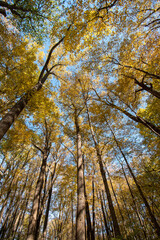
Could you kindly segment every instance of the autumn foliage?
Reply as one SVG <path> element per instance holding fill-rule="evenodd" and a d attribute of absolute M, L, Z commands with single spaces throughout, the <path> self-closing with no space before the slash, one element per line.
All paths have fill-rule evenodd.
<path fill-rule="evenodd" d="M 43 0 L 28 1 L 21 0 L 5 1 L 0 1 L 0 137 L 1 141 L 0 150 L 0 206 L 0 239 L 13 240 L 52 240 L 100 240 L 104 239 L 149 240 L 160 239 L 160 165 L 159 161 L 160 151 L 160 53 L 159 48 L 160 6 L 157 0 L 138 1 L 114 0 L 105 1 Z"/>

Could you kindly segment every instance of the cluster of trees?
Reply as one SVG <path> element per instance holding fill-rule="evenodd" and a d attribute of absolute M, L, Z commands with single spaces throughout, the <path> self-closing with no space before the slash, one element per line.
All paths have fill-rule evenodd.
<path fill-rule="evenodd" d="M 0 183 L 1 187 L 0 198 L 0 239 L 20 240 L 55 239 L 59 240 L 72 239 L 82 240 L 127 239 L 145 240 L 160 239 L 160 165 L 159 161 L 160 133 L 160 99 L 159 33 L 160 19 L 160 7 L 157 1 L 148 1 L 136 0 L 132 1 L 120 0 L 80 1 L 25 0 L 0 1 L 0 113 L 1 117 L 0 126 L 0 137 L 1 141 L 0 150 Z"/>

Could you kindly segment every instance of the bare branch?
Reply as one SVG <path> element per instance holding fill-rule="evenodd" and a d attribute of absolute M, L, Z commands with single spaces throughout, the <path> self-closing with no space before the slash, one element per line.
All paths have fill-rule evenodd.
<path fill-rule="evenodd" d="M 43 154 L 44 154 L 44 151 L 34 143 L 32 141 L 32 145 L 37 149 Z"/>

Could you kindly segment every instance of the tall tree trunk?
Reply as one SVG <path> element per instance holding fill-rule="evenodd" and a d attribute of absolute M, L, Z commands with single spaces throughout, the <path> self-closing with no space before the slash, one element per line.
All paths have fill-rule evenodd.
<path fill-rule="evenodd" d="M 16 205 L 18 206 L 14 209 L 16 210 L 11 214 L 13 215 L 10 215 L 8 222 L 9 222 L 7 228 L 7 233 L 5 237 L 7 239 L 11 239 L 9 238 L 13 236 L 13 224 L 16 222 L 20 215 L 20 211 L 18 214 L 17 211 L 18 213 L 19 204 L 17 201 Z"/>
<path fill-rule="evenodd" d="M 92 240 L 92 228 L 90 214 L 88 201 L 87 196 L 85 184 L 84 182 L 84 188 L 85 192 L 84 190 L 85 197 L 85 201 L 86 205 L 85 203 L 86 214 L 87 226 L 87 238 L 88 240 Z"/>
<path fill-rule="evenodd" d="M 111 236 L 112 237 L 114 237 L 113 230 L 113 224 L 111 216 L 108 214 L 108 210 L 106 204 L 105 195 L 103 190 L 102 189 L 101 194 L 103 201 L 104 209 L 107 222 Z"/>
<path fill-rule="evenodd" d="M 86 215 L 87 225 L 87 239 L 89 240 L 93 240 L 92 237 L 92 229 L 91 220 L 89 206 L 87 196 L 86 190 L 85 177 L 84 178 L 84 188 L 85 202 Z"/>
<path fill-rule="evenodd" d="M 0 235 L 2 240 L 6 234 L 10 226 L 10 224 L 12 220 L 12 218 L 14 214 L 14 208 L 16 207 L 15 198 L 15 197 L 17 193 L 17 188 L 16 188 L 14 193 L 12 197 L 10 197 L 10 203 L 7 205 L 9 205 L 5 213 L 5 217 L 1 228 L 0 231 Z M 17 181 L 18 183 L 18 178 Z M 17 183 L 16 184 L 17 186 Z"/>
<path fill-rule="evenodd" d="M 14 192 L 13 196 L 10 196 L 10 203 L 8 205 L 10 206 L 8 206 L 6 211 L 5 213 L 5 217 L 3 223 L 1 224 L 0 235 L 3 240 L 3 238 L 7 230 L 7 226 L 10 218 L 11 218 L 13 211 L 12 211 L 14 207 L 14 203 L 15 197 L 17 193 L 17 188 L 16 188 Z M 5 205 L 2 210 L 3 212 L 5 208 L 6 207 L 9 200 L 9 196 L 7 199 L 7 202 L 5 198 L 4 206 Z M 13 178 L 11 181 L 10 186 L 9 188 L 10 188 L 13 182 L 14 178 L 13 176 Z M 15 184 L 17 187 L 18 180 L 18 179 L 17 177 Z M 9 189 L 10 193 L 11 193 L 10 189 Z M 2 216 L 3 218 L 3 215 Z"/>
<path fill-rule="evenodd" d="M 97 149 L 97 155 L 100 168 L 100 170 L 102 177 L 105 189 L 105 191 L 106 193 L 109 206 L 109 208 L 111 216 L 113 223 L 114 230 L 115 236 L 116 238 L 121 237 L 121 235 L 117 219 L 114 208 L 113 203 L 111 196 L 110 190 L 108 184 L 105 173 L 102 161 L 102 158 L 98 148 Z"/>
<path fill-rule="evenodd" d="M 46 73 L 42 80 L 36 84 L 33 88 L 26 93 L 24 95 L 11 109 L 1 120 L 0 123 L 0 140 L 1 140 L 10 127 L 17 118 L 22 111 L 26 106 L 28 102 L 32 97 L 35 93 L 41 89 L 43 84 L 46 80 L 49 75 L 49 73 Z"/>
<path fill-rule="evenodd" d="M 74 215 L 73 202 L 73 196 L 71 191 L 71 211 L 72 225 L 72 240 L 74 240 Z"/>
<path fill-rule="evenodd" d="M 41 72 L 37 83 L 34 87 L 24 94 L 21 98 L 11 109 L 1 120 L 0 123 L 0 140 L 1 140 L 10 127 L 14 122 L 22 111 L 26 106 L 28 102 L 36 92 L 40 90 L 50 74 L 54 66 L 49 69 L 48 70 L 48 65 L 50 61 L 52 54 L 56 47 L 60 45 L 60 43 L 64 41 L 65 36 L 64 36 L 51 48 L 48 54 L 47 59 Z M 71 24 L 67 30 L 68 32 L 71 26 Z"/>
<path fill-rule="evenodd" d="M 85 202 L 86 212 L 87 228 L 87 239 L 90 240 L 94 240 L 93 237 L 93 231 L 91 221 L 89 206 L 88 201 L 86 189 L 85 178 L 85 174 L 84 176 L 84 188 Z M 85 170 L 84 155 L 83 156 L 83 163 L 84 169 L 82 170 Z"/>
<path fill-rule="evenodd" d="M 15 180 L 16 181 L 15 184 L 16 186 L 18 182 L 18 177 L 16 180 L 15 178 L 18 167 L 17 167 L 13 175 L 8 188 L 7 194 L 3 203 L 2 207 L 0 211 L 0 223 L 1 223 L 3 215 L 4 210 L 6 206 L 10 195 L 12 191 L 12 183 L 13 185 Z"/>
<path fill-rule="evenodd" d="M 95 240 L 95 179 L 94 181 L 95 170 L 94 170 L 92 178 L 92 240 Z"/>
<path fill-rule="evenodd" d="M 99 193 L 99 195 L 101 206 L 103 216 L 104 224 L 107 235 L 107 239 L 110 240 L 111 238 L 110 234 L 110 230 L 108 226 L 106 217 L 104 209 L 103 202 L 100 190 Z"/>
<path fill-rule="evenodd" d="M 12 240 L 14 240 L 16 235 L 17 230 L 19 226 L 20 220 L 23 214 L 23 211 L 19 212 L 17 217 L 16 218 L 13 228 L 12 236 Z"/>
<path fill-rule="evenodd" d="M 17 224 L 15 224 L 14 229 L 13 235 L 12 238 L 13 236 L 12 240 L 17 239 L 21 238 L 20 237 L 21 230 L 23 226 L 23 223 L 26 211 L 27 211 L 27 207 L 29 203 L 29 202 L 28 200 L 31 192 L 33 181 L 32 179 L 31 185 L 29 187 L 29 191 L 27 192 L 23 206 L 23 211 L 22 209 L 21 214 L 18 220 Z M 18 227 L 19 228 L 18 235 L 17 233 Z M 17 238 L 15 238 L 16 234 L 17 234 Z"/>
<path fill-rule="evenodd" d="M 13 237 L 14 228 L 14 224 L 17 224 L 21 213 L 20 211 L 17 211 L 21 209 L 21 206 L 19 206 L 19 199 L 15 202 L 14 198 L 13 200 L 15 205 L 15 209 L 10 218 L 10 221 L 7 227 L 8 235 L 7 233 L 6 238 L 9 239 L 12 235 Z M 22 196 L 25 190 L 28 179 L 28 177 L 30 169 L 29 168 L 24 184 L 22 190 L 18 193 L 20 197 L 21 196 Z"/>
<path fill-rule="evenodd" d="M 43 208 L 43 203 L 46 193 L 45 194 L 46 178 L 46 173 L 47 159 L 50 153 L 50 150 L 51 144 L 50 140 L 52 129 L 48 127 L 47 121 L 45 119 L 45 129 L 44 138 L 45 136 L 44 148 L 42 149 L 34 144 L 33 144 L 35 148 L 37 148 L 42 154 L 42 162 L 38 180 L 37 183 L 35 191 L 35 195 L 33 200 L 33 204 L 29 223 L 27 236 L 27 240 L 37 240 L 38 238 L 40 222 L 42 214 Z M 44 183 L 45 184 L 44 189 L 44 193 L 43 197 L 41 196 L 43 187 Z"/>
<path fill-rule="evenodd" d="M 43 186 L 43 195 L 42 193 L 40 199 L 39 203 L 38 216 L 36 226 L 36 231 L 35 235 L 38 236 L 39 236 L 40 230 L 41 217 L 42 217 L 45 207 L 46 200 L 47 196 L 46 190 L 47 184 L 47 179 L 48 175 L 47 175 L 48 173 L 46 172 L 45 174 L 45 178 Z"/>
<path fill-rule="evenodd" d="M 75 122 L 77 141 L 77 209 L 76 228 L 76 240 L 85 240 L 85 204 L 84 187 L 84 175 L 82 153 L 82 149 L 81 136 L 80 129 L 78 121 L 77 111 L 75 109 Z"/>
<path fill-rule="evenodd" d="M 51 174 L 51 184 L 49 190 L 48 196 L 47 207 L 45 215 L 45 217 L 43 229 L 43 235 L 42 240 L 45 240 L 46 239 L 47 229 L 48 220 L 50 207 L 52 194 L 52 190 L 55 178 L 54 180 L 54 178 L 56 170 L 56 167 L 57 163 L 55 163 L 54 169 L 52 173 Z"/>
<path fill-rule="evenodd" d="M 33 202 L 33 204 L 30 219 L 29 225 L 28 228 L 27 240 L 37 240 L 38 236 L 35 234 L 38 232 L 36 228 L 37 226 L 38 217 L 39 211 L 41 194 L 44 181 L 46 169 L 47 158 L 48 156 L 47 152 L 45 151 L 43 155 L 43 158 L 41 167 L 39 176 L 36 187 L 35 194 Z"/>
<path fill-rule="evenodd" d="M 111 216 L 112 218 L 114 229 L 115 237 L 121 237 L 121 235 L 117 219 L 114 208 L 111 196 L 110 191 L 106 177 L 105 171 L 104 170 L 102 157 L 100 151 L 99 146 L 96 139 L 94 131 L 92 125 L 91 121 L 87 104 L 87 102 L 84 95 L 83 94 L 88 117 L 88 120 L 92 137 L 93 139 L 96 151 L 99 165 L 101 174 L 103 181 L 108 202 Z"/>
<path fill-rule="evenodd" d="M 32 189 L 32 185 L 34 181 L 32 180 L 31 184 L 30 184 L 28 193 L 26 195 L 26 200 L 24 204 L 24 209 L 22 215 L 20 219 L 20 222 L 16 230 L 17 233 L 18 228 L 19 226 L 19 230 L 17 235 L 17 239 L 20 239 L 20 236 L 23 228 L 23 224 L 24 222 L 25 216 L 29 202 L 30 194 Z M 11 240 L 14 240 L 15 239 L 13 235 L 13 239 Z"/>
<path fill-rule="evenodd" d="M 109 171 L 108 170 L 106 166 L 106 171 L 108 175 L 109 179 L 113 194 L 115 198 L 118 208 L 123 224 L 123 228 L 126 235 L 125 223 L 124 225 L 124 219 L 120 206 L 115 192 L 114 189 L 110 175 Z"/>

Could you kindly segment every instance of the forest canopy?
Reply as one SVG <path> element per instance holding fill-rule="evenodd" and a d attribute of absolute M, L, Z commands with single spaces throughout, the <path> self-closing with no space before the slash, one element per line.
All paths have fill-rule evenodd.
<path fill-rule="evenodd" d="M 56 0 L 37 0 L 31 1 L 25 0 L 2 0 L 0 4 L 0 139 L 0 239 L 13 240 L 69 240 L 135 240 L 152 240 L 160 238 L 160 124 L 160 37 L 160 5 L 158 1 L 127 0 Z"/>

